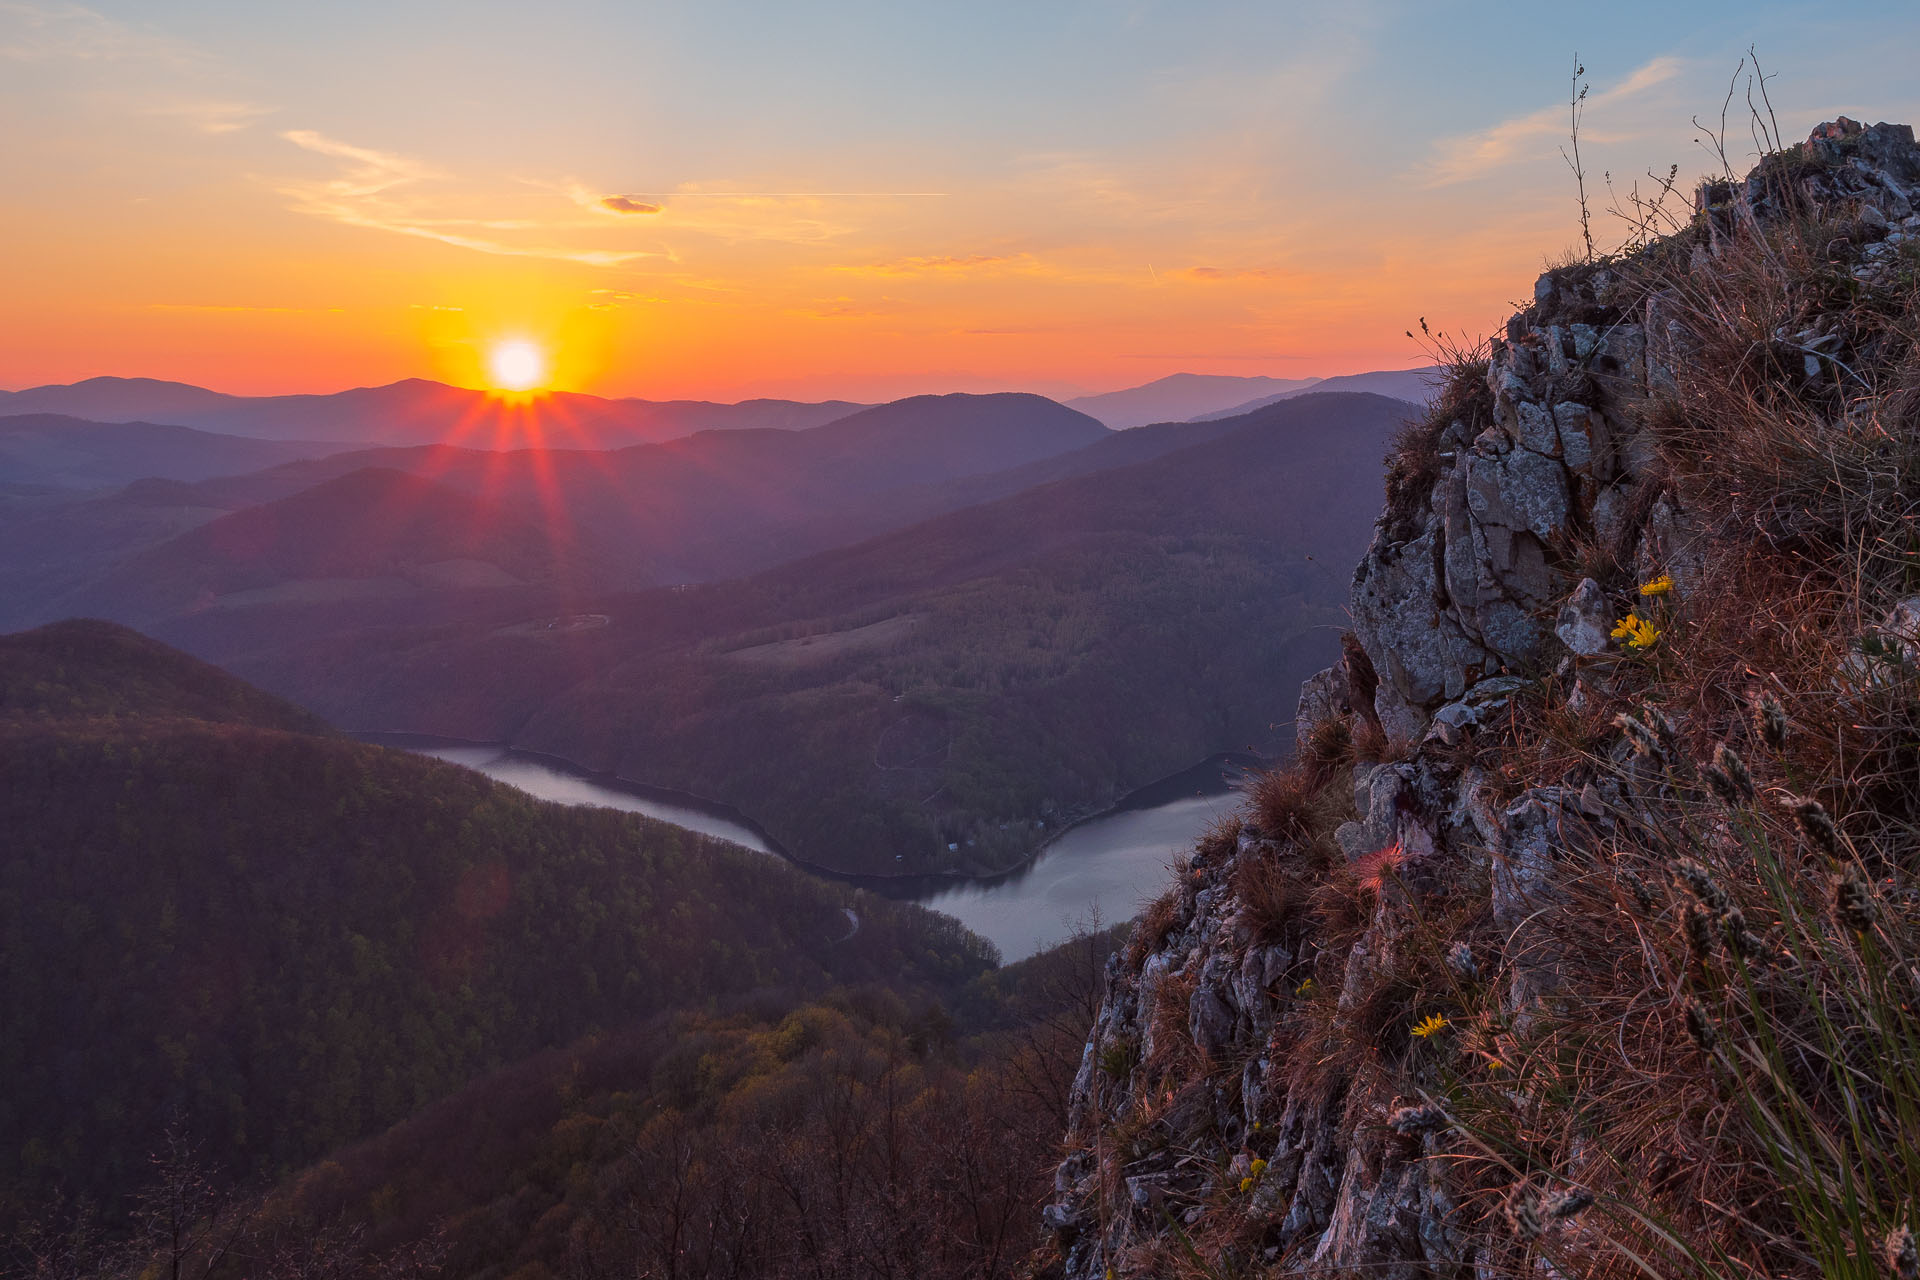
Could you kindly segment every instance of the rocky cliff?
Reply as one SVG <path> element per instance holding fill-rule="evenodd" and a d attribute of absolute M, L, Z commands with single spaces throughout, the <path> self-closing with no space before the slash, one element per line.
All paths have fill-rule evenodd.
<path fill-rule="evenodd" d="M 1809 1226 L 1737 1086 L 1771 1051 L 1749 1033 L 1789 997 L 1753 992 L 1815 963 L 1792 951 L 1801 935 L 1837 938 L 1857 964 L 1868 934 L 1833 923 L 1824 885 L 1837 874 L 1891 904 L 1912 858 L 1899 832 L 1912 797 L 1859 788 L 1860 664 L 1891 653 L 1897 679 L 1865 682 L 1911 702 L 1910 636 L 1884 620 L 1913 561 L 1914 299 L 1920 163 L 1911 128 L 1839 120 L 1736 180 L 1708 182 L 1668 233 L 1609 259 L 1551 270 L 1498 337 L 1455 361 L 1444 394 L 1389 458 L 1388 503 L 1354 578 L 1346 658 L 1302 689 L 1295 764 L 1258 784 L 1242 817 L 1204 839 L 1118 956 L 1074 1086 L 1074 1123 L 1044 1218 L 1053 1240 L 1040 1269 L 1074 1279 L 1134 1275 L 1780 1274 L 1826 1268 Z M 1905 1229 L 1897 1204 L 1834 1247 L 1857 1262 Z M 1768 881 L 1747 832 L 1771 832 L 1803 860 Z M 1831 1100 L 1823 1084 L 1790 1092 L 1816 1130 Z M 1887 952 L 1906 945 L 1888 906 L 1876 919 Z M 1839 817 L 1837 843 L 1797 804 Z M 1883 1153 L 1834 1159 L 1864 1169 Z"/>

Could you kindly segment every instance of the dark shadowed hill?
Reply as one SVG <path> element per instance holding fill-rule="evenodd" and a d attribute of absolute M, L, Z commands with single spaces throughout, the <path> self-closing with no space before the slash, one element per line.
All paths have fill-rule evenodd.
<path fill-rule="evenodd" d="M 1256 425 L 1283 438 L 1341 431 L 1376 414 L 1412 414 L 1413 405 L 1355 393 L 1319 395 L 1310 391 L 1251 413 L 1200 422 L 1167 422 L 1110 432 L 1084 447 L 1003 470 L 936 485 L 907 486 L 839 507 L 829 514 L 771 526 L 754 535 L 735 530 L 692 543 L 683 555 L 686 563 L 698 570 L 691 578 L 717 578 L 752 572 L 768 564 L 846 546 L 943 513 L 1004 498 L 1032 487 L 1149 461 Z"/>
<path fill-rule="evenodd" d="M 342 450 L 345 445 L 306 441 L 269 441 L 146 422 L 115 423 L 87 421 L 50 413 L 0 417 L 0 483 L 91 489 L 122 485 L 148 476 L 184 482 L 240 474 Z"/>
<path fill-rule="evenodd" d="M 0 414 L 55 413 L 108 422 L 156 421 L 267 439 L 317 439 L 379 444 L 450 442 L 484 448 L 512 447 L 535 437 L 566 447 L 602 449 L 673 438 L 700 431 L 751 428 L 792 430 L 822 425 L 865 407 L 847 402 L 810 403 L 762 399 L 733 404 L 608 398 L 564 391 L 528 401 L 507 401 L 488 393 L 417 379 L 335 393 L 252 397 L 228 395 L 188 385 L 149 379 L 101 377 L 77 383 L 0 393 Z"/>
<path fill-rule="evenodd" d="M 23 1210 L 62 1190 L 118 1210 L 118 1195 L 144 1182 L 164 1125 L 183 1120 L 207 1158 L 228 1175 L 273 1175 L 400 1119 L 485 1071 L 581 1035 L 770 986 L 794 993 L 880 978 L 924 986 L 961 983 L 990 964 L 990 949 L 947 919 L 811 879 L 769 858 L 627 814 L 544 804 L 455 766 L 303 729 L 312 722 L 231 678 L 104 623 L 68 623 L 0 640 L 0 986 L 0 1238 Z"/>
<path fill-rule="evenodd" d="M 917 441 L 919 449 L 917 465 L 925 471 L 911 479 L 952 478 L 997 471 L 1068 451 L 1104 438 L 1105 430 L 1094 418 L 1040 396 L 1022 393 L 956 394 L 912 397 L 863 411 L 816 430 L 808 437 L 851 465 L 895 454 L 904 435 Z M 910 474 L 896 465 L 888 474 L 904 483 Z"/>
<path fill-rule="evenodd" d="M 233 505 L 216 505 L 193 484 L 147 479 L 117 491 L 79 494 L 47 490 L 0 493 L 0 630 L 32 625 L 75 613 L 60 602 L 93 584 L 115 565 L 233 510 Z"/>
<path fill-rule="evenodd" d="M 509 588 L 557 582 L 584 563 L 564 524 L 535 521 L 529 514 L 398 471 L 366 467 L 285 498 L 223 515 L 136 557 L 62 603 L 62 607 L 139 621 L 213 609 L 235 609 L 286 599 L 321 604 L 383 597 L 407 600 L 423 592 Z"/>

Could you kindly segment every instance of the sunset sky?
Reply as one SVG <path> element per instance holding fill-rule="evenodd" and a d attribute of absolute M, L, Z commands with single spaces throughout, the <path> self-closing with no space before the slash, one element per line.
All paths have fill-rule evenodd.
<path fill-rule="evenodd" d="M 322 391 L 418 376 L 482 386 L 487 348 L 517 338 L 552 354 L 554 385 L 612 395 L 877 399 L 923 391 L 1027 389 L 1066 395 L 1139 383 L 1177 370 L 1298 377 L 1421 364 L 1411 325 L 1484 333 L 1579 234 L 1571 177 L 1560 159 L 1573 50 L 1589 68 L 1585 142 L 1597 213 L 1608 201 L 1598 175 L 1709 168 L 1689 117 L 1715 118 L 1739 54 L 1757 43 L 1788 139 L 1841 112 L 1869 119 L 1920 120 L 1920 10 L 1910 3 L 1758 4 L 1211 3 L 1098 0 L 619 3 L 242 3 L 238 0 L 96 5 L 0 0 L 0 388 L 114 374 L 175 378 L 236 392 Z M 1753 150 L 1739 103 L 1733 132 L 1740 158 Z M 1599 214 L 1602 246 L 1619 241 L 1622 224 Z"/>

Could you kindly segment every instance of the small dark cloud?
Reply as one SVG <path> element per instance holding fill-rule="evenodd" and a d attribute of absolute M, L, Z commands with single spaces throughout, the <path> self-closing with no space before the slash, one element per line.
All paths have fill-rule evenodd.
<path fill-rule="evenodd" d="M 625 195 L 612 195 L 600 199 L 601 206 L 613 212 L 623 214 L 653 214 L 661 212 L 662 205 L 641 201 Z"/>

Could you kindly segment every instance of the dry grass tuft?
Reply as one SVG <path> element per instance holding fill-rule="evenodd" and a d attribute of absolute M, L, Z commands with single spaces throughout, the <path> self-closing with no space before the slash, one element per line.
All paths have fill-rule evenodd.
<path fill-rule="evenodd" d="M 1389 736 L 1378 720 L 1370 717 L 1356 717 L 1356 722 L 1351 731 L 1354 758 L 1357 762 L 1372 763 L 1388 763 L 1404 761 L 1413 755 L 1413 744 Z"/>
<path fill-rule="evenodd" d="M 1442 369 L 1442 387 L 1424 416 L 1409 422 L 1393 440 L 1386 461 L 1386 522 L 1392 538 L 1413 537 L 1425 513 L 1425 503 L 1441 468 L 1441 438 L 1452 424 L 1459 422 L 1468 441 L 1493 423 L 1493 399 L 1486 380 L 1489 365 L 1487 343 L 1464 347 L 1445 341 L 1444 336 L 1432 353 Z"/>
<path fill-rule="evenodd" d="M 1298 934 L 1312 908 L 1313 882 L 1296 859 L 1282 858 L 1254 849 L 1242 857 L 1235 867 L 1232 888 L 1241 905 L 1243 921 L 1252 929 L 1255 939 L 1262 943 L 1282 942 Z"/>
<path fill-rule="evenodd" d="M 1137 969 L 1151 953 L 1159 949 L 1178 923 L 1181 890 L 1176 887 L 1160 895 L 1143 909 L 1129 937 L 1127 959 L 1129 965 Z"/>
<path fill-rule="evenodd" d="M 1310 838 L 1316 812 L 1316 801 L 1327 780 L 1319 775 L 1319 770 L 1297 767 L 1265 772 L 1254 779 L 1247 791 L 1248 806 L 1253 823 L 1262 834 L 1270 838 L 1294 841 Z"/>
<path fill-rule="evenodd" d="M 1194 1043 L 1190 1032 L 1189 1007 L 1198 983 L 1198 974 L 1176 971 L 1164 976 L 1155 990 L 1153 1008 L 1145 1012 L 1151 1027 L 1152 1053 L 1141 1062 L 1149 1079 L 1174 1082 L 1190 1080 L 1205 1066 L 1203 1057 Z"/>

